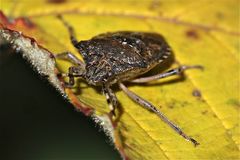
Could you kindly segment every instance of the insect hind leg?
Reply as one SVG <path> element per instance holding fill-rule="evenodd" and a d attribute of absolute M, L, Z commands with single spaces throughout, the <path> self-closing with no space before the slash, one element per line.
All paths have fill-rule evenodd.
<path fill-rule="evenodd" d="M 134 101 L 142 106 L 147 109 L 155 113 L 160 119 L 171 127 L 171 128 L 185 139 L 188 141 L 192 142 L 194 145 L 195 146 L 199 145 L 199 143 L 195 140 L 183 132 L 177 125 L 172 122 L 159 110 L 153 105 L 151 103 L 140 97 L 131 91 L 127 89 L 127 88 L 124 84 L 120 83 L 119 82 L 119 87 L 123 90 L 126 95 Z"/>
<path fill-rule="evenodd" d="M 190 66 L 185 65 L 181 66 L 177 68 L 169 70 L 163 73 L 157 74 L 152 76 L 146 77 L 141 77 L 133 80 L 130 82 L 137 83 L 144 83 L 160 79 L 171 76 L 176 75 L 178 75 L 184 72 L 185 70 L 190 69 L 199 69 L 203 70 L 203 67 L 199 65 L 195 65 L 191 66 Z"/>

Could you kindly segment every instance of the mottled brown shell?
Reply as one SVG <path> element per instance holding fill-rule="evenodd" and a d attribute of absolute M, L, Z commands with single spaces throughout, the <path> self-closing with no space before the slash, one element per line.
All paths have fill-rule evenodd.
<path fill-rule="evenodd" d="M 113 84 L 119 81 L 124 81 L 129 80 L 148 71 L 155 66 L 165 59 L 168 58 L 171 53 L 171 50 L 169 46 L 161 35 L 155 33 L 135 32 L 121 31 L 123 32 L 117 32 L 102 34 L 96 36 L 89 40 L 85 41 L 81 41 L 78 43 L 78 47 L 84 59 L 86 66 L 86 79 L 90 84 L 97 85 L 105 83 L 109 83 Z"/>

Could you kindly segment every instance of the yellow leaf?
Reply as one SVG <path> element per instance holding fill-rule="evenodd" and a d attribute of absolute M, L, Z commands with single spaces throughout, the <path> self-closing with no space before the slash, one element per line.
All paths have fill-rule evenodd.
<path fill-rule="evenodd" d="M 136 159 L 239 159 L 239 109 L 240 103 L 239 86 L 240 60 L 239 56 L 240 50 L 239 1 L 235 0 L 205 0 L 197 1 L 185 0 L 179 1 L 175 0 L 167 1 L 127 0 L 117 1 L 111 0 L 105 1 L 97 0 L 79 1 L 61 0 L 35 1 L 23 0 L 17 3 L 5 0 L 1 2 L 1 10 L 9 17 L 27 17 L 28 20 L 20 19 L 12 28 L 21 31 L 26 35 L 35 38 L 37 42 L 53 53 L 59 53 L 65 51 L 71 51 L 81 58 L 71 44 L 67 30 L 56 17 L 57 13 L 63 15 L 64 19 L 74 27 L 78 40 L 86 40 L 100 33 L 124 30 L 157 32 L 164 36 L 174 51 L 177 62 L 181 64 L 193 65 L 198 64 L 204 66 L 204 71 L 194 70 L 185 71 L 185 79 L 175 82 L 178 76 L 164 79 L 144 85 L 132 85 L 128 88 L 155 105 L 170 119 L 180 126 L 185 132 L 200 142 L 199 146 L 195 148 L 191 143 L 187 142 L 156 116 L 132 101 L 121 91 L 115 91 L 121 104 L 122 114 L 113 133 L 114 141 L 116 146 L 125 158 Z M 78 84 L 77 89 L 65 90 L 76 107 L 88 109 L 94 108 L 96 116 L 107 119 L 106 115 L 109 111 L 105 98 L 96 88 L 82 82 Z M 57 59 L 58 69 L 65 73 L 71 64 Z M 178 66 L 172 65 L 171 68 Z"/>

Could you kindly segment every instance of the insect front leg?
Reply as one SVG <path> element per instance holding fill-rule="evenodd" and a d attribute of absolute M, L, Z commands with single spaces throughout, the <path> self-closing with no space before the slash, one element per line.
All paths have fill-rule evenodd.
<path fill-rule="evenodd" d="M 110 110 L 111 115 L 116 116 L 115 111 L 116 107 L 117 109 L 118 104 L 118 100 L 115 94 L 111 88 L 107 85 L 103 85 L 102 91 L 103 89 L 103 94 L 106 96 L 107 102 L 109 106 L 111 111 Z"/>
<path fill-rule="evenodd" d="M 69 77 L 69 82 L 67 82 L 65 83 L 65 87 L 69 87 L 69 88 L 73 86 L 74 86 L 75 82 L 74 76 L 75 77 L 84 77 L 85 71 L 85 64 L 73 54 L 70 52 L 64 52 L 62 53 L 56 54 L 55 57 L 56 58 L 70 61 L 72 63 L 77 66 L 73 66 L 69 67 L 68 72 L 67 74 L 59 74 L 59 76 L 65 77 Z"/>
<path fill-rule="evenodd" d="M 61 74 L 60 76 L 68 77 L 69 79 L 69 81 L 67 82 L 65 82 L 65 87 L 66 87 L 70 88 L 74 86 L 75 82 L 75 77 L 83 77 L 84 79 L 85 72 L 84 68 L 81 67 L 83 66 L 71 66 L 70 68 L 69 66 L 68 73 L 66 74 Z"/>
<path fill-rule="evenodd" d="M 182 66 L 181 66 L 178 68 L 173 69 L 169 70 L 166 72 L 162 73 L 147 77 L 138 78 L 131 81 L 131 82 L 136 83 L 143 83 L 152 81 L 160 79 L 171 76 L 176 75 L 178 75 L 182 73 L 186 70 L 189 69 L 194 69 L 192 68 L 199 69 L 203 69 L 203 67 L 199 65 L 190 66 L 184 65 Z"/>
<path fill-rule="evenodd" d="M 67 60 L 74 64 L 75 65 L 80 65 L 84 66 L 85 64 L 73 54 L 70 52 L 62 52 L 64 53 L 55 54 L 55 58 L 66 60 Z"/>
<path fill-rule="evenodd" d="M 180 135 L 187 140 L 192 142 L 194 145 L 195 146 L 199 145 L 199 143 L 195 140 L 183 132 L 177 125 L 172 122 L 159 110 L 153 105 L 151 103 L 140 97 L 131 91 L 127 89 L 127 88 L 124 84 L 120 83 L 119 82 L 119 86 L 127 95 L 129 97 L 134 101 L 142 106 L 147 109 L 153 112 L 159 116 L 157 117 L 159 117 L 174 130 Z"/>

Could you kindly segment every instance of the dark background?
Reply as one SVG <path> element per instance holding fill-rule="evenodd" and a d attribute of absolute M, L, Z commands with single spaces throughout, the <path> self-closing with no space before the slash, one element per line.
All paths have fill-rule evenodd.
<path fill-rule="evenodd" d="M 21 56 L 21 54 L 14 53 L 12 49 L 6 44 L 0 44 L 0 130 L 0 151 L 1 159 L 6 160 L 40 160 L 51 159 L 62 160 L 89 159 L 93 160 L 102 159 L 106 160 L 111 159 L 121 159 L 119 154 L 100 128 L 89 117 L 85 117 L 82 113 L 75 111 L 72 105 L 59 94 L 44 78 L 39 76 L 25 60 Z"/>

